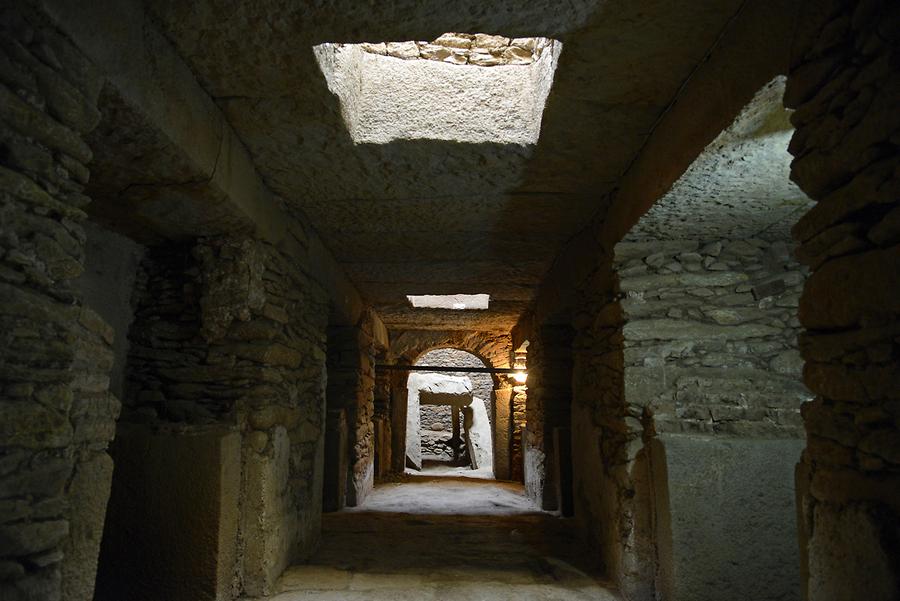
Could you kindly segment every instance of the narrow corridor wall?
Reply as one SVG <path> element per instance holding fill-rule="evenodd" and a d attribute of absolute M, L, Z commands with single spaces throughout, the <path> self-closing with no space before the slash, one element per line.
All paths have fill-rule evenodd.
<path fill-rule="evenodd" d="M 86 212 L 91 199 L 83 194 L 93 154 L 82 138 L 98 124 L 97 100 L 103 80 L 71 42 L 27 3 L 7 2 L 0 9 L 0 57 L 0 216 L 0 380 L 4 383 L 0 400 L 0 578 L 0 598 L 42 601 L 72 600 L 86 601 L 92 598 L 98 549 L 113 463 L 106 452 L 121 403 L 109 390 L 109 375 L 113 362 L 113 329 L 94 311 L 84 305 L 79 289 L 71 282 L 84 271 Z"/>
<path fill-rule="evenodd" d="M 801 342 L 805 381 L 816 397 L 803 411 L 808 442 L 796 474 L 800 506 L 805 598 L 818 601 L 859 598 L 881 601 L 900 597 L 900 378 L 900 154 L 898 150 L 900 79 L 900 5 L 893 1 L 873 0 L 853 3 L 831 1 L 808 3 L 797 39 L 784 104 L 795 110 L 791 120 L 797 129 L 789 148 L 794 157 L 791 177 L 817 204 L 794 226 L 793 236 L 801 244 L 797 255 L 813 270 L 800 301 L 800 320 L 806 329 Z"/>

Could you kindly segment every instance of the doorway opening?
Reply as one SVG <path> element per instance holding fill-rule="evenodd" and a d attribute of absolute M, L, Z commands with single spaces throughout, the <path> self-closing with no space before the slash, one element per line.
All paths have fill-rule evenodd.
<path fill-rule="evenodd" d="M 416 371 L 408 376 L 407 403 L 406 472 L 412 474 L 447 475 L 494 479 L 493 459 L 492 416 L 494 381 L 488 373 Z M 448 348 L 433 350 L 422 355 L 416 362 L 416 366 L 475 368 L 487 367 L 477 356 L 462 350 Z"/>

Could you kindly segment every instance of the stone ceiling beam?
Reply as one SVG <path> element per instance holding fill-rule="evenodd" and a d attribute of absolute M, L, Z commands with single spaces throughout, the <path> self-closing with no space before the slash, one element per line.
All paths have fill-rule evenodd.
<path fill-rule="evenodd" d="M 317 235 L 307 223 L 300 223 L 280 207 L 278 201 L 260 177 L 247 151 L 215 103 L 197 81 L 190 69 L 145 13 L 142 3 L 137 0 L 100 0 L 84 3 L 74 3 L 63 0 L 39 0 L 43 8 L 105 75 L 107 82 L 131 110 L 139 113 L 142 123 L 154 129 L 153 136 L 166 142 L 166 146 L 177 153 L 176 159 L 192 177 L 190 185 L 211 189 L 206 195 L 225 202 L 227 213 L 236 215 L 235 219 L 219 220 L 219 227 L 244 222 L 249 230 L 297 259 L 329 292 L 333 302 L 333 320 L 346 325 L 357 324 L 365 308 L 359 293 Z M 201 236 L 227 232 L 201 231 Z M 376 329 L 384 329 L 376 314 Z"/>

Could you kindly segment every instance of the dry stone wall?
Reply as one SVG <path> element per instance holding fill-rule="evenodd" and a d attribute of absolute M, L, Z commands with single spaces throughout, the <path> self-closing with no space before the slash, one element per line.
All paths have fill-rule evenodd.
<path fill-rule="evenodd" d="M 512 39 L 497 35 L 456 33 L 446 33 L 431 42 L 414 41 L 377 43 L 365 43 L 361 45 L 366 52 L 408 60 L 413 59 L 420 59 L 444 62 L 459 65 L 472 65 L 485 67 L 504 65 L 530 65 L 539 59 L 544 49 L 554 42 L 546 38 L 518 38 Z"/>
<path fill-rule="evenodd" d="M 655 242 L 620 242 L 614 262 L 620 294 L 611 300 L 622 319 L 624 429 L 615 436 L 624 446 L 612 451 L 624 464 L 629 481 L 618 494 L 631 507 L 629 521 L 620 523 L 620 535 L 627 532 L 629 556 L 621 558 L 638 587 L 648 587 L 638 579 L 647 578 L 658 591 L 671 590 L 675 598 L 726 598 L 754 594 L 761 599 L 777 599 L 786 593 L 797 594 L 794 496 L 790 471 L 799 454 L 801 430 L 800 406 L 812 396 L 802 384 L 796 309 L 806 272 L 792 257 L 793 247 L 777 233 L 747 239 L 667 240 Z M 727 521 L 720 518 L 722 509 L 733 505 L 738 515 Z M 764 586 L 749 575 L 761 570 L 769 575 Z"/>
<path fill-rule="evenodd" d="M 626 240 L 616 245 L 615 258 L 598 268 L 581 291 L 581 311 L 576 317 L 573 423 L 573 444 L 579 457 L 575 475 L 576 512 L 607 563 L 607 568 L 629 597 L 640 599 L 668 594 L 688 598 L 726 598 L 751 586 L 759 598 L 773 598 L 797 589 L 793 499 L 790 472 L 801 445 L 800 406 L 812 396 L 801 382 L 796 309 L 806 273 L 792 256 L 793 246 L 778 234 L 754 238 L 639 241 Z M 741 515 L 722 523 L 718 508 L 736 502 Z M 772 576 L 763 588 L 748 574 L 763 569 Z M 766 527 L 746 527 L 763 519 Z M 727 538 L 713 532 L 729 531 Z"/>
<path fill-rule="evenodd" d="M 250 594 L 268 594 L 286 564 L 302 558 L 317 543 L 320 525 L 325 397 L 325 333 L 328 311 L 326 293 L 293 262 L 269 244 L 246 238 L 202 240 L 193 245 L 153 249 L 143 263 L 136 291 L 136 316 L 131 329 L 124 420 L 165 436 L 200 433 L 223 427 L 241 433 L 242 515 L 238 540 L 223 543 L 239 546 L 234 587 Z"/>
<path fill-rule="evenodd" d="M 509 453 L 510 465 L 509 478 L 515 481 L 524 482 L 523 433 L 526 427 L 527 385 L 518 385 L 513 388 L 511 396 L 511 409 L 512 413 L 510 439 L 510 449 Z"/>
<path fill-rule="evenodd" d="M 86 208 L 91 200 L 83 194 L 93 154 L 82 139 L 100 120 L 96 106 L 102 80 L 71 42 L 25 3 L 7 2 L 0 9 L 0 331 L 2 335 L 0 367 L 0 598 L 13 601 L 89 600 L 93 595 L 93 582 L 112 465 L 106 451 L 119 410 L 119 401 L 108 391 L 114 331 L 95 312 L 85 306 L 72 280 L 83 272 Z"/>
<path fill-rule="evenodd" d="M 798 257 L 813 270 L 800 301 L 800 320 L 806 330 L 801 340 L 806 384 L 817 397 L 802 410 L 808 440 L 798 474 L 806 597 L 819 600 L 858 598 L 885 600 L 900 598 L 900 565 L 896 546 L 900 536 L 900 299 L 900 158 L 898 150 L 900 79 L 900 7 L 894 2 L 874 0 L 854 3 L 826 2 L 808 6 L 787 82 L 785 105 L 795 110 L 791 119 L 796 129 L 789 148 L 795 158 L 790 176 L 817 204 L 794 226 L 793 235 L 800 244 Z"/>
<path fill-rule="evenodd" d="M 627 239 L 616 246 L 615 268 L 618 274 L 624 323 L 625 400 L 635 414 L 651 413 L 656 432 L 709 433 L 748 436 L 797 436 L 801 428 L 800 405 L 811 397 L 800 381 L 802 365 L 797 344 L 800 323 L 795 313 L 806 272 L 792 257 L 788 242 L 758 238 L 738 240 L 631 242 Z"/>
<path fill-rule="evenodd" d="M 453 412 L 449 405 L 420 405 L 421 446 L 423 459 L 447 462 L 454 461 L 454 450 L 451 441 L 453 430 Z M 457 455 L 464 449 L 460 444 L 457 450 Z M 461 455 L 460 460 L 467 463 L 466 458 Z M 461 430 L 461 416 L 458 425 Z"/>
<path fill-rule="evenodd" d="M 375 437 L 375 478 L 379 479 L 390 473 L 392 469 L 392 427 L 391 422 L 393 394 L 392 373 L 386 370 L 375 370 L 375 383 L 373 392 Z M 386 353 L 381 353 L 376 359 L 376 363 L 386 362 Z"/>

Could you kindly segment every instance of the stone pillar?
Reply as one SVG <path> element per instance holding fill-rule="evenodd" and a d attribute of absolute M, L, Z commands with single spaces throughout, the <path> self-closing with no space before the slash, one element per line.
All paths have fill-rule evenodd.
<path fill-rule="evenodd" d="M 806 331 L 801 340 L 805 382 L 817 397 L 802 410 L 808 440 L 797 474 L 805 598 L 826 601 L 851 598 L 879 600 L 900 599 L 900 564 L 896 550 L 900 534 L 900 289 L 900 155 L 897 150 L 900 42 L 900 4 L 886 0 L 850 3 L 831 1 L 808 3 L 797 41 L 784 99 L 796 128 L 789 150 L 795 156 L 790 177 L 817 203 L 795 226 L 792 233 L 801 246 L 797 255 L 813 269 L 800 302 L 800 320 Z"/>
<path fill-rule="evenodd" d="M 329 409 L 327 413 L 324 476 L 323 509 L 327 512 L 339 511 L 345 507 L 348 464 L 347 424 L 345 409 Z"/>
<path fill-rule="evenodd" d="M 573 333 L 568 325 L 548 325 L 540 328 L 530 343 L 528 361 L 528 393 L 526 403 L 526 419 L 527 427 L 524 437 L 524 477 L 527 494 L 545 510 L 556 510 L 559 506 L 557 490 L 553 444 L 553 429 L 559 427 L 567 428 L 571 419 L 571 408 L 572 390 L 571 383 L 573 363 L 572 347 Z"/>
<path fill-rule="evenodd" d="M 500 388 L 493 391 L 494 396 L 492 421 L 493 431 L 492 440 L 493 444 L 494 474 L 497 480 L 511 480 L 510 458 L 512 445 L 512 415 L 511 398 L 512 388 Z"/>
<path fill-rule="evenodd" d="M 389 370 L 376 370 L 375 375 L 374 406 L 375 446 L 375 478 L 382 478 L 390 472 L 392 463 L 391 402 L 391 378 Z"/>
<path fill-rule="evenodd" d="M 407 380 L 409 373 L 393 369 L 390 373 L 391 387 L 391 444 L 392 448 L 391 467 L 391 473 L 402 474 L 406 466 L 406 444 L 407 434 L 408 392 Z"/>
<path fill-rule="evenodd" d="M 453 446 L 453 458 L 454 462 L 459 461 L 460 453 L 460 444 L 462 440 L 461 435 L 460 422 L 461 416 L 459 407 L 454 404 L 451 408 L 451 418 L 452 422 L 451 427 L 451 438 Z"/>
<path fill-rule="evenodd" d="M 359 506 L 374 485 L 374 389 L 375 385 L 374 358 L 374 343 L 369 315 L 365 315 L 359 325 L 350 327 L 330 327 L 328 331 L 328 383 L 327 396 L 329 409 L 344 408 L 347 418 L 349 454 L 349 468 L 347 476 L 347 506 Z"/>
<path fill-rule="evenodd" d="M 109 514 L 122 520 L 108 528 L 110 535 L 127 531 L 132 537 L 104 539 L 100 579 L 106 598 L 142 599 L 148 590 L 184 590 L 185 595 L 229 596 L 234 574 L 238 574 L 248 595 L 268 595 L 286 565 L 304 558 L 318 542 L 320 527 L 324 439 L 326 294 L 297 265 L 269 244 L 246 238 L 226 238 L 152 249 L 143 263 L 135 295 L 138 300 L 135 320 L 131 329 L 126 391 L 116 464 L 142 466 L 131 454 L 150 448 L 158 467 L 146 476 L 159 484 L 138 498 L 130 497 L 128 482 L 140 477 L 117 470 Z M 193 556 L 214 558 L 201 577 L 196 563 L 179 561 L 174 553 L 141 557 L 163 539 L 191 526 L 205 509 L 190 501 L 191 489 L 180 484 L 189 480 L 208 491 L 217 491 L 221 531 L 215 539 L 199 537 L 189 540 L 214 546 L 183 549 Z M 199 477 L 185 458 L 192 453 L 212 458 L 218 467 Z M 237 491 L 217 485 L 216 474 L 241 474 L 221 479 L 240 484 Z M 187 581 L 206 584 L 202 591 L 177 586 Z M 160 504 L 175 508 L 165 515 L 151 510 Z M 159 519 L 133 520 L 144 513 Z"/>
<path fill-rule="evenodd" d="M 81 138 L 95 127 L 101 118 L 96 106 L 102 80 L 81 53 L 45 17 L 21 2 L 6 2 L 0 12 L 3 64 L 0 70 L 0 332 L 0 457 L 0 558 L 0 598 L 43 601 L 91 599 L 112 466 L 106 451 L 120 404 L 108 391 L 113 331 L 98 315 L 86 308 L 71 283 L 83 270 L 87 197 L 82 193 L 88 181 L 92 152 Z"/>
<path fill-rule="evenodd" d="M 512 390 L 511 410 L 512 416 L 512 428 L 510 446 L 510 479 L 515 481 L 524 482 L 523 435 L 526 422 L 527 385 L 517 385 Z"/>

